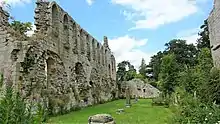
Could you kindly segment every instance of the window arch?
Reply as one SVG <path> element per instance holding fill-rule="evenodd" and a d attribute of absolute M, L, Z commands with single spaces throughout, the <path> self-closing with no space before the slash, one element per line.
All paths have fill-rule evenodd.
<path fill-rule="evenodd" d="M 59 35 L 58 36 L 59 32 L 58 28 L 59 24 L 59 16 L 58 18 L 59 14 L 58 16 L 59 13 L 58 8 L 56 4 L 53 4 L 52 7 L 52 24 L 53 32 L 54 36 L 58 37 Z"/>
<path fill-rule="evenodd" d="M 96 53 L 95 49 L 96 51 L 95 41 L 93 37 L 92 42 L 92 47 L 93 59 L 95 62 L 96 58 Z"/>
<path fill-rule="evenodd" d="M 63 28 L 64 42 L 64 48 L 69 49 L 70 48 L 69 39 L 69 31 L 68 18 L 67 14 L 65 14 L 63 18 Z"/>
<path fill-rule="evenodd" d="M 91 60 L 91 54 L 90 41 L 90 37 L 87 33 L 86 37 L 87 51 L 87 57 L 90 62 Z"/>
<path fill-rule="evenodd" d="M 100 45 L 97 41 L 97 60 L 99 64 L 101 63 L 100 50 Z"/>
<path fill-rule="evenodd" d="M 80 44 L 81 50 L 81 54 L 84 54 L 85 52 L 85 44 L 84 41 L 85 43 L 84 39 L 85 41 L 84 36 L 84 32 L 81 28 L 80 33 Z"/>

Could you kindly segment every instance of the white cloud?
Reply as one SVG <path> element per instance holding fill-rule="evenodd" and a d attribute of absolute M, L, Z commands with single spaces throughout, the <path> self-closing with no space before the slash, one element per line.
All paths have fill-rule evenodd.
<path fill-rule="evenodd" d="M 143 58 L 145 59 L 145 60 L 147 64 L 150 60 L 150 57 L 154 54 L 148 53 L 146 53 L 140 50 L 141 47 L 145 46 L 148 40 L 146 39 L 137 39 L 133 37 L 131 37 L 127 35 L 124 36 L 112 39 L 109 39 L 109 45 L 116 58 L 117 63 L 121 62 L 125 60 L 128 60 L 131 64 L 135 66 L 135 67 L 137 70 L 140 65 L 142 57 Z"/>
<path fill-rule="evenodd" d="M 87 0 L 85 1 L 89 4 L 87 5 L 92 5 L 94 1 L 95 0 Z"/>
<path fill-rule="evenodd" d="M 192 44 L 196 45 L 197 41 L 198 37 L 199 39 L 198 32 L 201 30 L 198 28 L 193 28 L 195 29 L 190 29 L 179 32 L 176 37 L 179 39 L 181 39 L 186 40 L 187 44 Z"/>
<path fill-rule="evenodd" d="M 180 21 L 186 17 L 195 13 L 198 12 L 198 5 L 199 3 L 203 3 L 208 0 L 111 0 L 113 4 L 121 5 L 125 8 L 122 12 L 122 14 L 128 19 L 133 21 L 135 25 L 136 26 L 131 29 L 142 29 L 147 28 L 154 29 L 159 27 L 160 26 L 171 23 Z"/>

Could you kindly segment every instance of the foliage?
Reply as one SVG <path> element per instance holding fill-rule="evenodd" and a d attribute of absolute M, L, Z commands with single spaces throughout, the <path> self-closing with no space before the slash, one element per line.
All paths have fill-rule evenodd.
<path fill-rule="evenodd" d="M 198 79 L 200 75 L 196 72 L 196 69 L 192 68 L 186 66 L 184 71 L 180 72 L 179 74 L 179 78 L 177 79 L 181 87 L 185 87 L 183 88 L 189 93 L 194 93 L 196 91 L 199 84 L 199 83 Z"/>
<path fill-rule="evenodd" d="M 209 31 L 208 28 L 208 24 L 207 20 L 208 19 L 204 20 L 204 23 L 201 27 L 200 25 L 200 29 L 203 31 L 199 32 L 199 36 L 201 36 L 197 41 L 197 48 L 199 49 L 206 48 L 210 48 L 208 49 L 212 48 L 210 46 Z"/>
<path fill-rule="evenodd" d="M 167 54 L 171 54 L 173 53 L 175 55 L 177 63 L 180 65 L 188 65 L 192 66 L 196 64 L 196 58 L 197 52 L 196 47 L 192 44 L 187 44 L 185 40 L 175 39 L 174 39 L 169 42 L 165 44 L 166 48 L 165 53 Z"/>
<path fill-rule="evenodd" d="M 18 21 L 12 21 L 12 24 L 11 22 L 10 27 L 14 29 L 14 30 L 18 32 L 22 35 L 25 35 L 26 32 L 32 30 L 32 23 L 30 22 L 25 22 L 25 23 Z"/>
<path fill-rule="evenodd" d="M 142 58 L 141 64 L 139 68 L 139 73 L 144 77 L 146 77 L 147 66 L 145 62 L 144 58 Z"/>
<path fill-rule="evenodd" d="M 210 74 L 208 80 L 208 81 L 203 84 L 201 89 L 203 93 L 204 92 L 206 92 L 202 94 L 201 92 L 201 97 L 203 101 L 211 103 L 214 102 L 217 104 L 220 104 L 220 91 L 219 93 L 220 89 L 220 70 L 216 68 L 212 68 L 214 69 L 211 69 Z"/>
<path fill-rule="evenodd" d="M 177 83 L 178 65 L 176 61 L 175 56 L 174 54 L 169 54 L 165 56 L 162 59 L 160 75 L 161 85 L 161 89 L 165 95 L 171 95 L 173 91 L 174 93 L 175 88 L 178 84 Z"/>
<path fill-rule="evenodd" d="M 219 115 L 220 109 L 219 107 L 215 105 L 211 105 L 205 104 L 201 102 L 190 94 L 183 90 L 180 92 L 179 93 L 179 104 L 175 112 L 175 116 L 173 120 L 173 123 L 176 124 L 197 124 L 213 124 L 218 123 L 219 119 L 220 121 L 220 117 Z"/>
<path fill-rule="evenodd" d="M 198 65 L 197 65 L 200 70 L 206 73 L 210 73 L 209 72 L 213 66 L 213 61 L 211 55 L 211 50 L 207 48 L 203 48 L 202 50 L 201 48 L 201 51 L 198 56 Z"/>
<path fill-rule="evenodd" d="M 36 112 L 39 114 L 34 115 L 31 110 L 32 110 L 32 107 L 27 105 L 24 99 L 22 98 L 21 97 L 19 93 L 15 93 L 12 89 L 13 88 L 7 87 L 6 90 L 6 92 L 4 96 L 0 101 L 0 123 L 3 124 L 38 124 L 42 122 L 43 120 L 43 116 L 39 116 L 42 114 L 42 115 L 44 114 L 38 107 L 39 112 Z"/>
<path fill-rule="evenodd" d="M 161 52 L 159 52 L 155 55 L 151 57 L 151 61 L 150 61 L 149 65 L 146 65 L 150 68 L 152 68 L 152 70 L 149 70 L 148 74 L 153 74 L 153 78 L 157 81 L 159 80 L 160 67 L 164 53 L 160 51 Z"/>
<path fill-rule="evenodd" d="M 162 95 L 161 93 L 158 97 L 152 99 L 152 105 L 160 106 L 164 106 L 165 104 L 165 100 L 163 96 Z"/>
<path fill-rule="evenodd" d="M 10 29 L 9 31 L 12 35 L 13 36 L 18 39 L 21 40 L 27 40 L 29 38 L 26 33 L 27 33 L 27 32 L 32 30 L 32 24 L 31 22 L 27 22 L 23 23 L 24 22 L 16 21 L 15 20 L 11 22 L 10 25 L 11 29 L 10 27 L 11 31 Z"/>
<path fill-rule="evenodd" d="M 127 81 L 134 79 L 136 75 L 136 70 L 133 65 L 129 64 L 131 63 L 127 61 L 123 61 L 116 66 L 118 67 L 116 75 L 117 79 L 118 82 Z M 128 68 L 128 70 L 125 69 Z"/>

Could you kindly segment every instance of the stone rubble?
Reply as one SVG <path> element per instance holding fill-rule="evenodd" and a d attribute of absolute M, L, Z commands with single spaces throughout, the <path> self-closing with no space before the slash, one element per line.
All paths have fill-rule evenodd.
<path fill-rule="evenodd" d="M 97 115 L 90 116 L 88 120 L 88 124 L 116 124 L 114 120 L 111 115 L 107 114 L 95 114 Z"/>

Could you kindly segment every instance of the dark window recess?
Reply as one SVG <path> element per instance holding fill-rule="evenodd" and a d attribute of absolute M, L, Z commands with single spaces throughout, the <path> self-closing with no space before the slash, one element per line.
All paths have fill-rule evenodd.
<path fill-rule="evenodd" d="M 146 92 L 146 89 L 143 89 L 143 92 Z"/>
<path fill-rule="evenodd" d="M 220 44 L 218 45 L 214 48 L 213 49 L 214 51 L 220 48 Z"/>
<path fill-rule="evenodd" d="M 89 83 L 92 87 L 93 83 L 91 80 Z"/>
<path fill-rule="evenodd" d="M 88 98 L 84 98 L 83 101 L 86 103 L 88 103 Z"/>
<path fill-rule="evenodd" d="M 141 89 L 138 88 L 139 92 Z"/>

